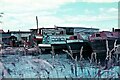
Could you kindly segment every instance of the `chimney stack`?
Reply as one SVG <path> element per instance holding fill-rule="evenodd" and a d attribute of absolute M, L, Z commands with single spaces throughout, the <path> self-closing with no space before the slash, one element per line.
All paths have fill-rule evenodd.
<path fill-rule="evenodd" d="M 116 29 L 112 28 L 112 32 L 115 32 L 115 30 Z"/>

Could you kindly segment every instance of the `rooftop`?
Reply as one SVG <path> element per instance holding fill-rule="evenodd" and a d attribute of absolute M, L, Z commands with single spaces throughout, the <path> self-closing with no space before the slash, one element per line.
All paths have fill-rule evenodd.
<path fill-rule="evenodd" d="M 89 29 L 100 30 L 97 28 L 92 28 L 80 27 L 68 27 L 70 26 L 66 27 L 57 26 L 57 28 L 66 28 L 64 29 L 69 28 L 80 29 Z"/>

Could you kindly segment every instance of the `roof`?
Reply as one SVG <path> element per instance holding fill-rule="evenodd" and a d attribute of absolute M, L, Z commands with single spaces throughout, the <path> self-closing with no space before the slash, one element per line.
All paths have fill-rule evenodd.
<path fill-rule="evenodd" d="M 115 29 L 115 32 L 120 32 L 120 29 Z"/>
<path fill-rule="evenodd" d="M 11 31 L 8 33 L 32 33 L 29 31 Z"/>
<path fill-rule="evenodd" d="M 68 28 L 79 29 L 89 29 L 100 30 L 97 28 L 92 28 L 80 27 L 63 27 L 57 26 L 57 28 L 63 28 L 67 29 Z"/>
<path fill-rule="evenodd" d="M 37 28 L 40 29 L 56 29 L 54 28 Z M 32 30 L 38 30 L 36 29 L 29 29 Z"/>

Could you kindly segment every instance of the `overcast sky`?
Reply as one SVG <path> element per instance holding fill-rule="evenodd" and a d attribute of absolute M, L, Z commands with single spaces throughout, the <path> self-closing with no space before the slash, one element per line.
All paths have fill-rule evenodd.
<path fill-rule="evenodd" d="M 54 27 L 54 25 L 61 26 L 70 26 L 89 27 L 98 28 L 102 30 L 111 30 L 114 26 L 114 28 L 118 28 L 118 1 L 120 0 L 0 0 L 0 14 L 1 12 L 5 13 L 1 15 L 4 17 L 0 17 L 0 21 L 2 21 L 2 23 L 0 23 L 0 28 L 1 28 L 5 31 L 9 30 L 8 29 L 13 31 L 14 30 L 21 30 L 23 31 L 28 30 L 32 28 L 36 28 L 36 21 L 35 16 L 38 16 L 39 24 L 39 28 L 44 27 Z"/>

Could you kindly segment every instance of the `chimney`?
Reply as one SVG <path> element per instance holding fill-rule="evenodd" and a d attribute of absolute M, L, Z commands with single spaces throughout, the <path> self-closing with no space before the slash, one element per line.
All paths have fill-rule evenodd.
<path fill-rule="evenodd" d="M 8 34 L 10 31 L 11 30 L 8 30 Z"/>
<path fill-rule="evenodd" d="M 115 32 L 115 30 L 116 29 L 112 28 L 112 32 Z"/>

